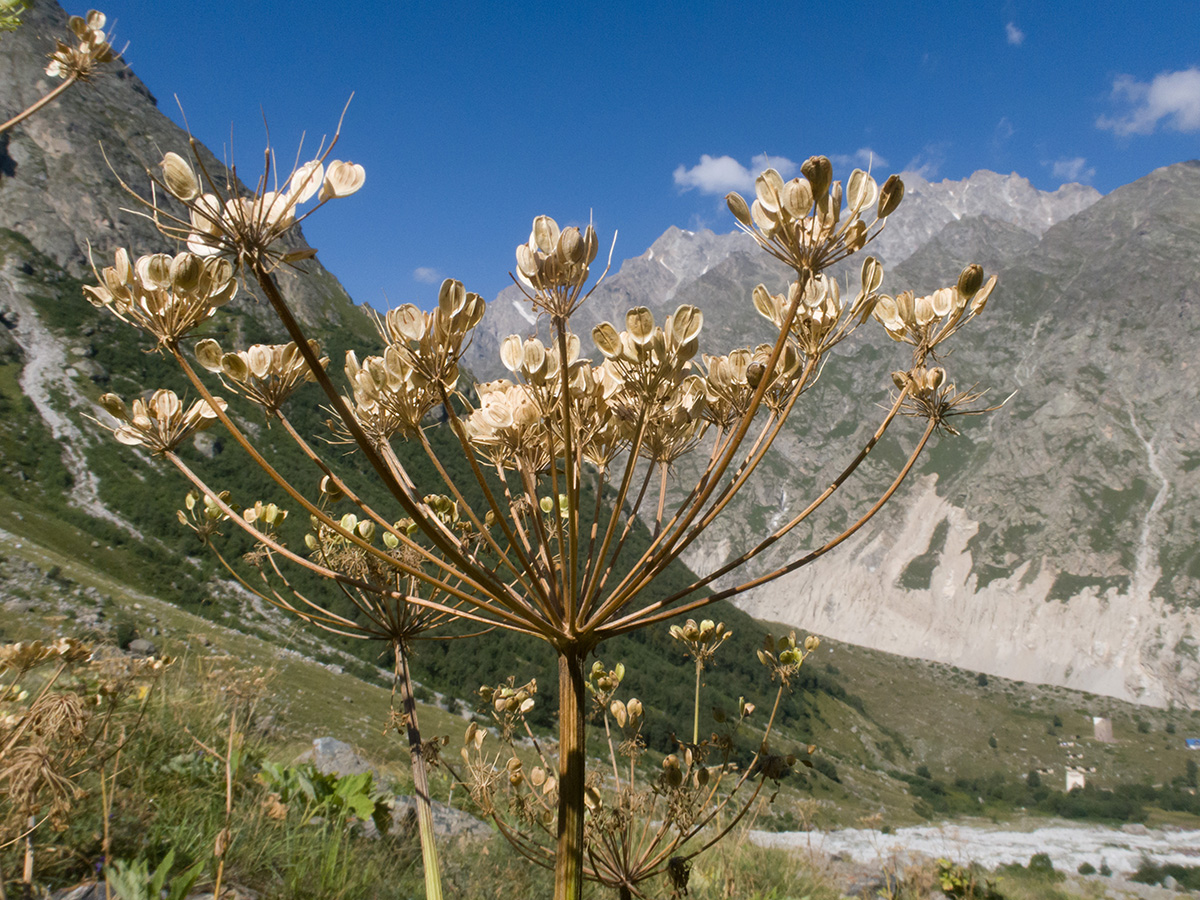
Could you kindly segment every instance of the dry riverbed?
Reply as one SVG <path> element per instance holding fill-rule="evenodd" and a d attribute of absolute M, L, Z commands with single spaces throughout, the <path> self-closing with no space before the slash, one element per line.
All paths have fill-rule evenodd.
<path fill-rule="evenodd" d="M 1116 875 L 1133 873 L 1145 857 L 1159 864 L 1200 865 L 1200 831 L 1148 829 L 1137 824 L 1118 828 L 1093 825 L 1078 825 L 1057 821 L 1025 829 L 981 823 L 933 825 L 901 828 L 889 834 L 867 829 L 849 829 L 825 832 L 751 832 L 751 840 L 760 845 L 849 858 L 860 863 L 910 862 L 920 857 L 949 859 L 962 864 L 973 862 L 989 869 L 1008 863 L 1027 864 L 1034 854 L 1047 853 L 1058 871 L 1073 873 L 1086 861 L 1098 870 L 1104 862 Z"/>

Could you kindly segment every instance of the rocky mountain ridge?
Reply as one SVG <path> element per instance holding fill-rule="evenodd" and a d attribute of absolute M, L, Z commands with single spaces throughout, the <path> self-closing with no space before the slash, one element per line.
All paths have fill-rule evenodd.
<path fill-rule="evenodd" d="M 1198 392 L 1189 354 L 1199 330 L 1193 273 L 1200 232 L 1200 165 L 1184 163 L 1157 171 L 1105 197 L 1079 185 L 1038 193 L 1023 178 L 981 172 L 964 181 L 934 185 L 915 179 L 902 207 L 870 251 L 891 260 L 884 288 L 928 292 L 952 280 L 963 264 L 978 261 L 1002 280 L 987 314 L 964 334 L 946 364 L 961 385 L 993 386 L 996 400 L 1016 391 L 1006 408 L 936 443 L 913 484 L 865 530 L 818 563 L 745 596 L 738 602 L 750 613 L 887 651 L 965 665 L 1013 678 L 1061 684 L 1158 705 L 1196 706 L 1200 676 L 1197 648 L 1200 564 L 1193 548 L 1199 490 L 1194 475 Z M 709 571 L 804 504 L 838 469 L 872 429 L 873 410 L 889 393 L 888 346 L 876 337 L 836 352 L 807 407 L 797 412 L 767 461 L 772 474 L 750 484 L 732 513 L 710 527 L 687 560 L 698 572 Z M 627 261 L 589 299 L 580 333 L 602 318 L 618 322 L 626 307 L 646 304 L 660 320 L 679 303 L 694 303 L 706 312 L 702 349 L 714 353 L 767 339 L 747 300 L 756 282 L 780 290 L 788 274 L 744 237 L 670 229 L 644 255 Z M 824 524 L 754 562 L 753 571 L 767 572 L 845 521 L 895 469 L 883 464 L 867 468 L 860 486 L 848 488 Z M 477 343 L 476 372 L 499 374 L 486 355 L 506 333 L 531 334 L 534 323 L 495 316 Z M 872 456 L 898 463 L 906 439 L 889 439 Z M 523 310 L 514 288 L 495 305 Z"/>

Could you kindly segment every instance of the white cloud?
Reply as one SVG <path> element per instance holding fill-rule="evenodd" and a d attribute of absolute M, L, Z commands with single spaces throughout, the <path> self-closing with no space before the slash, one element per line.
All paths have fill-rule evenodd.
<path fill-rule="evenodd" d="M 835 177 L 842 177 L 836 170 L 853 168 L 857 167 L 870 170 L 874 170 L 888 165 L 887 160 L 869 147 L 858 148 L 853 154 L 836 154 L 829 156 L 835 167 Z"/>
<path fill-rule="evenodd" d="M 936 178 L 940 172 L 940 168 L 945 161 L 946 153 L 949 146 L 949 142 L 937 142 L 926 145 L 904 168 L 902 174 L 915 175 L 930 181 Z"/>
<path fill-rule="evenodd" d="M 442 281 L 442 277 L 438 270 L 430 267 L 419 267 L 413 270 L 412 276 L 415 281 L 430 284 L 438 283 Z"/>
<path fill-rule="evenodd" d="M 1087 161 L 1083 156 L 1073 158 L 1062 158 L 1051 163 L 1042 163 L 1051 166 L 1053 176 L 1065 182 L 1088 183 L 1095 176 L 1095 168 L 1087 166 Z"/>
<path fill-rule="evenodd" d="M 752 157 L 749 168 L 728 155 L 718 157 L 702 154 L 698 164 L 690 168 L 679 165 L 673 173 L 674 183 L 683 191 L 698 189 L 705 194 L 723 194 L 733 191 L 753 191 L 756 176 L 765 168 L 772 167 L 788 178 L 799 169 L 797 164 L 783 157 L 772 157 L 762 154 Z"/>
<path fill-rule="evenodd" d="M 1010 45 L 1016 46 L 1020 46 L 1023 42 L 1025 38 L 1025 34 L 1021 29 L 1017 27 L 1015 23 L 1010 21 L 1006 24 L 1005 29 L 1007 41 Z"/>
<path fill-rule="evenodd" d="M 1002 117 L 998 122 L 994 130 L 994 142 L 999 144 L 1007 141 L 1012 138 L 1015 133 L 1015 129 L 1011 121 L 1008 117 Z"/>
<path fill-rule="evenodd" d="M 1193 67 L 1188 69 L 1161 73 L 1148 83 L 1138 81 L 1131 76 L 1120 76 L 1113 81 L 1113 100 L 1131 105 L 1126 115 L 1114 117 L 1102 116 L 1097 120 L 1097 127 L 1114 131 L 1117 135 L 1148 134 L 1154 132 L 1161 122 L 1165 127 L 1184 132 L 1200 131 L 1200 68 Z"/>

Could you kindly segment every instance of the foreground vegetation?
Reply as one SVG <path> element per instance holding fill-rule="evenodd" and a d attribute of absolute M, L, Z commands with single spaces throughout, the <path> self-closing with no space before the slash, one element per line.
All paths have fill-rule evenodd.
<path fill-rule="evenodd" d="M 275 727 L 280 686 L 263 668 L 247 667 L 221 654 L 177 659 L 144 693 L 128 693 L 129 704 L 110 721 L 122 724 L 119 753 L 99 753 L 99 765 L 78 769 L 73 775 L 80 789 L 62 831 L 42 826 L 33 833 L 34 885 L 50 889 L 71 886 L 107 874 L 114 897 L 124 900 L 150 900 L 156 885 L 178 898 L 188 891 L 211 891 L 218 876 L 224 886 L 257 891 L 264 897 L 304 900 L 418 897 L 424 891 L 419 846 L 412 832 L 369 838 L 366 822 L 385 809 L 384 797 L 409 787 L 402 775 L 375 784 L 370 776 L 322 776 L 310 766 L 291 762 L 295 744 Z M 939 859 L 907 864 L 882 859 L 838 864 L 817 855 L 761 849 L 738 836 L 696 860 L 687 896 L 701 900 L 736 897 L 748 900 L 833 900 L 856 887 L 891 898 L 932 896 L 1022 900 L 1056 900 L 1073 895 L 1096 896 L 1103 892 L 1096 880 L 1075 881 L 1035 856 L 1028 866 L 1010 865 L 991 873 Z M 550 873 L 516 859 L 498 836 L 490 840 L 442 844 L 444 889 L 465 900 L 545 896 L 552 888 Z M 9 839 L 0 854 L 0 869 L 8 896 L 20 896 L 25 848 Z M 1197 874 L 1181 867 L 1157 867 L 1147 863 L 1137 877 L 1156 884 L 1169 874 L 1186 887 Z M 23 679 L 34 692 L 46 683 L 47 671 Z M 0 811 L 11 824 L 8 794 Z M 655 896 L 669 896 L 666 883 Z M 596 888 L 588 896 L 607 896 Z"/>

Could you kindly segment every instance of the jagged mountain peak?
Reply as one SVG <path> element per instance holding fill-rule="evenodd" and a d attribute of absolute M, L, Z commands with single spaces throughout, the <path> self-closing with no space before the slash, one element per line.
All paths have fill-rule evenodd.
<path fill-rule="evenodd" d="M 1014 225 L 1038 237 L 1050 227 L 1089 207 L 1103 196 L 1095 188 L 1077 184 L 1067 184 L 1053 191 L 1039 191 L 1029 180 L 1015 173 L 1003 175 L 987 170 L 978 170 L 966 179 L 930 182 L 917 173 L 904 173 L 905 198 L 898 213 L 874 244 L 874 252 L 888 264 L 895 265 L 905 260 L 949 223 L 970 217 L 985 216 Z"/>

